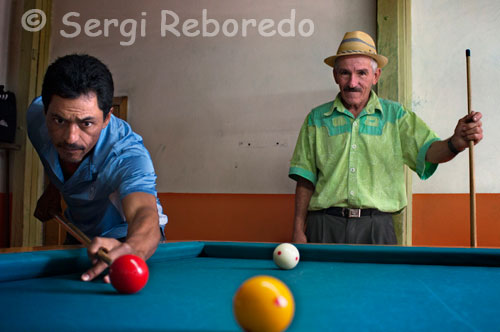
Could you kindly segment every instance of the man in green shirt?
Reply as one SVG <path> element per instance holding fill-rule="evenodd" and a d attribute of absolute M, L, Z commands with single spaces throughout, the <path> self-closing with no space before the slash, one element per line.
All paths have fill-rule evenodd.
<path fill-rule="evenodd" d="M 431 177 L 439 164 L 451 160 L 460 152 L 467 148 L 470 140 L 477 144 L 482 138 L 481 112 L 473 112 L 459 120 L 452 137 L 443 141 L 414 113 L 404 108 L 398 103 L 379 98 L 372 89 L 380 77 L 381 70 L 388 62 L 387 58 L 377 53 L 372 38 L 362 31 L 346 32 L 336 55 L 326 58 L 324 62 L 333 68 L 333 74 L 340 91 L 335 100 L 313 109 L 306 118 L 300 132 L 288 175 L 297 182 L 295 201 L 295 210 L 293 242 L 319 242 L 379 244 L 397 244 L 391 215 L 407 206 L 405 188 L 404 163 L 417 173 L 422 180 Z"/>

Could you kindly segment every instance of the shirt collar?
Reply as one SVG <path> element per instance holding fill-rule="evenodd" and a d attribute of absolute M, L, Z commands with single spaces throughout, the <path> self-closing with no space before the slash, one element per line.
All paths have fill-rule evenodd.
<path fill-rule="evenodd" d="M 378 111 L 383 118 L 384 113 L 379 99 L 376 93 L 372 90 L 370 94 L 370 97 L 367 104 L 363 110 L 360 115 L 368 114 L 372 114 Z M 346 114 L 352 117 L 352 114 L 347 110 L 342 102 L 340 93 L 338 93 L 335 100 L 334 100 L 330 109 L 328 112 L 324 113 L 324 116 L 329 116 L 336 112 Z"/>
<path fill-rule="evenodd" d="M 55 147 L 53 145 L 46 149 L 45 154 L 48 162 L 48 166 L 52 169 L 52 172 L 56 178 L 60 181 L 61 184 L 64 184 L 72 182 L 74 178 L 78 178 L 78 181 L 89 181 L 93 179 L 93 172 L 94 168 L 92 164 L 92 157 L 93 151 L 90 152 L 82 161 L 73 175 L 66 181 L 64 176 L 60 162 L 58 153 Z"/>

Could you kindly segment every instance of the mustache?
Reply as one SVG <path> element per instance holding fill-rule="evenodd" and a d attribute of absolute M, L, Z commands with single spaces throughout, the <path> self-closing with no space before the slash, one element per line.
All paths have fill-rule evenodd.
<path fill-rule="evenodd" d="M 82 150 L 86 149 L 84 147 L 77 144 L 71 144 L 61 143 L 57 145 L 57 147 L 62 148 L 68 150 Z"/>
<path fill-rule="evenodd" d="M 358 87 L 351 88 L 347 86 L 343 88 L 343 91 L 346 92 L 362 92 L 362 89 Z"/>

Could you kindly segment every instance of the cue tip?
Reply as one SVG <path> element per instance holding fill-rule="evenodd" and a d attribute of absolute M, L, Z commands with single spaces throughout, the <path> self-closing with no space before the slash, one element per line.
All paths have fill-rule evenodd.
<path fill-rule="evenodd" d="M 469 57 L 471 56 L 471 52 L 470 49 L 466 49 L 466 56 Z"/>

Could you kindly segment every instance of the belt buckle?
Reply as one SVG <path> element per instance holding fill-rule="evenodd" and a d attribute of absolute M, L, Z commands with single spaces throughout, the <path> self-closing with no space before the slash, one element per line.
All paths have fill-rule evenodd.
<path fill-rule="evenodd" d="M 360 218 L 361 216 L 361 209 L 357 208 L 357 209 L 344 208 L 343 210 L 343 214 L 345 217 L 346 213 L 345 213 L 347 209 L 347 217 L 350 218 Z"/>

